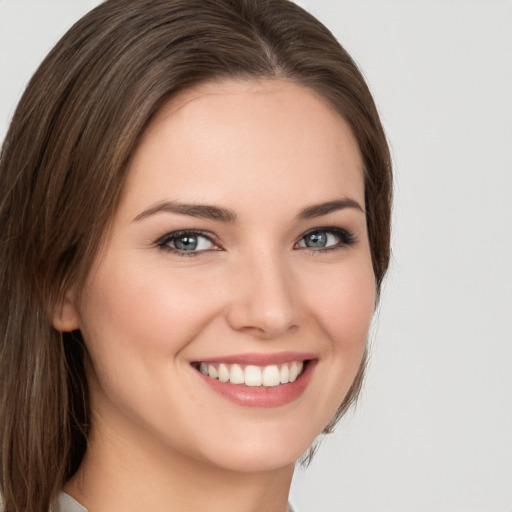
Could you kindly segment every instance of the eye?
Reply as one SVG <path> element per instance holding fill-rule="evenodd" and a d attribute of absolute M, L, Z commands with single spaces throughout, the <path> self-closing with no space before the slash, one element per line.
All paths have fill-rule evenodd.
<path fill-rule="evenodd" d="M 351 245 L 355 242 L 354 236 L 344 229 L 334 228 L 318 228 L 305 234 L 296 245 L 297 248 L 305 248 L 315 250 L 327 250 L 340 248 Z"/>
<path fill-rule="evenodd" d="M 182 254 L 188 253 L 191 255 L 200 252 L 218 249 L 218 246 L 212 241 L 211 237 L 206 234 L 196 231 L 178 231 L 167 234 L 159 240 L 157 242 L 157 246 L 169 251 Z"/>

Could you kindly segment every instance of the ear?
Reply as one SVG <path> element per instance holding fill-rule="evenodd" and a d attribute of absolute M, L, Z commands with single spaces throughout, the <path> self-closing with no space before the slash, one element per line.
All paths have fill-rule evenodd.
<path fill-rule="evenodd" d="M 55 329 L 61 332 L 68 332 L 79 329 L 79 316 L 75 305 L 74 294 L 70 293 L 66 293 L 65 297 L 57 303 L 55 304 L 52 319 L 52 323 Z"/>

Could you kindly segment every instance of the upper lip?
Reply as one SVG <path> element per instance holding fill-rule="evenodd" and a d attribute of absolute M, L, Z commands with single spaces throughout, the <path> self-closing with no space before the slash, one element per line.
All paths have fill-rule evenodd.
<path fill-rule="evenodd" d="M 219 363 L 236 364 L 262 366 L 277 365 L 295 361 L 298 362 L 315 359 L 318 357 L 314 354 L 310 353 L 287 351 L 288 352 L 270 353 L 256 353 L 234 354 L 223 356 L 210 357 L 193 361 L 195 363 Z"/>

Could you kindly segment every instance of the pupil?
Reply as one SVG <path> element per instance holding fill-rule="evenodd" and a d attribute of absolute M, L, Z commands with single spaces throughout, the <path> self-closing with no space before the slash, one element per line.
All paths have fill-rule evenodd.
<path fill-rule="evenodd" d="M 325 246 L 327 241 L 327 237 L 325 233 L 313 233 L 309 235 L 308 235 L 306 239 L 306 246 L 311 247 L 323 247 Z"/>
<path fill-rule="evenodd" d="M 198 237 L 192 236 L 183 236 L 175 240 L 175 247 L 179 250 L 184 250 L 184 251 L 197 249 L 196 248 L 198 243 L 197 238 Z"/>

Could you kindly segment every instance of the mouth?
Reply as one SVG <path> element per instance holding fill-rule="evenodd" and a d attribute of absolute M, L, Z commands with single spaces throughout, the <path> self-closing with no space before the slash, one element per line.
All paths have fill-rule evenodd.
<path fill-rule="evenodd" d="M 275 407 L 284 405 L 298 399 L 307 387 L 318 359 L 308 356 L 282 354 L 272 357 L 254 355 L 240 356 L 234 356 L 217 360 L 196 361 L 191 364 L 201 379 L 211 390 L 237 404 L 252 407 Z"/>
<path fill-rule="evenodd" d="M 307 359 L 306 361 L 294 361 L 277 365 L 277 364 L 263 366 L 221 363 L 212 363 L 200 362 L 193 365 L 197 369 L 204 375 L 212 379 L 215 379 L 222 383 L 229 383 L 237 385 L 244 385 L 250 387 L 273 387 L 285 384 L 293 383 L 303 372 L 308 363 Z"/>

